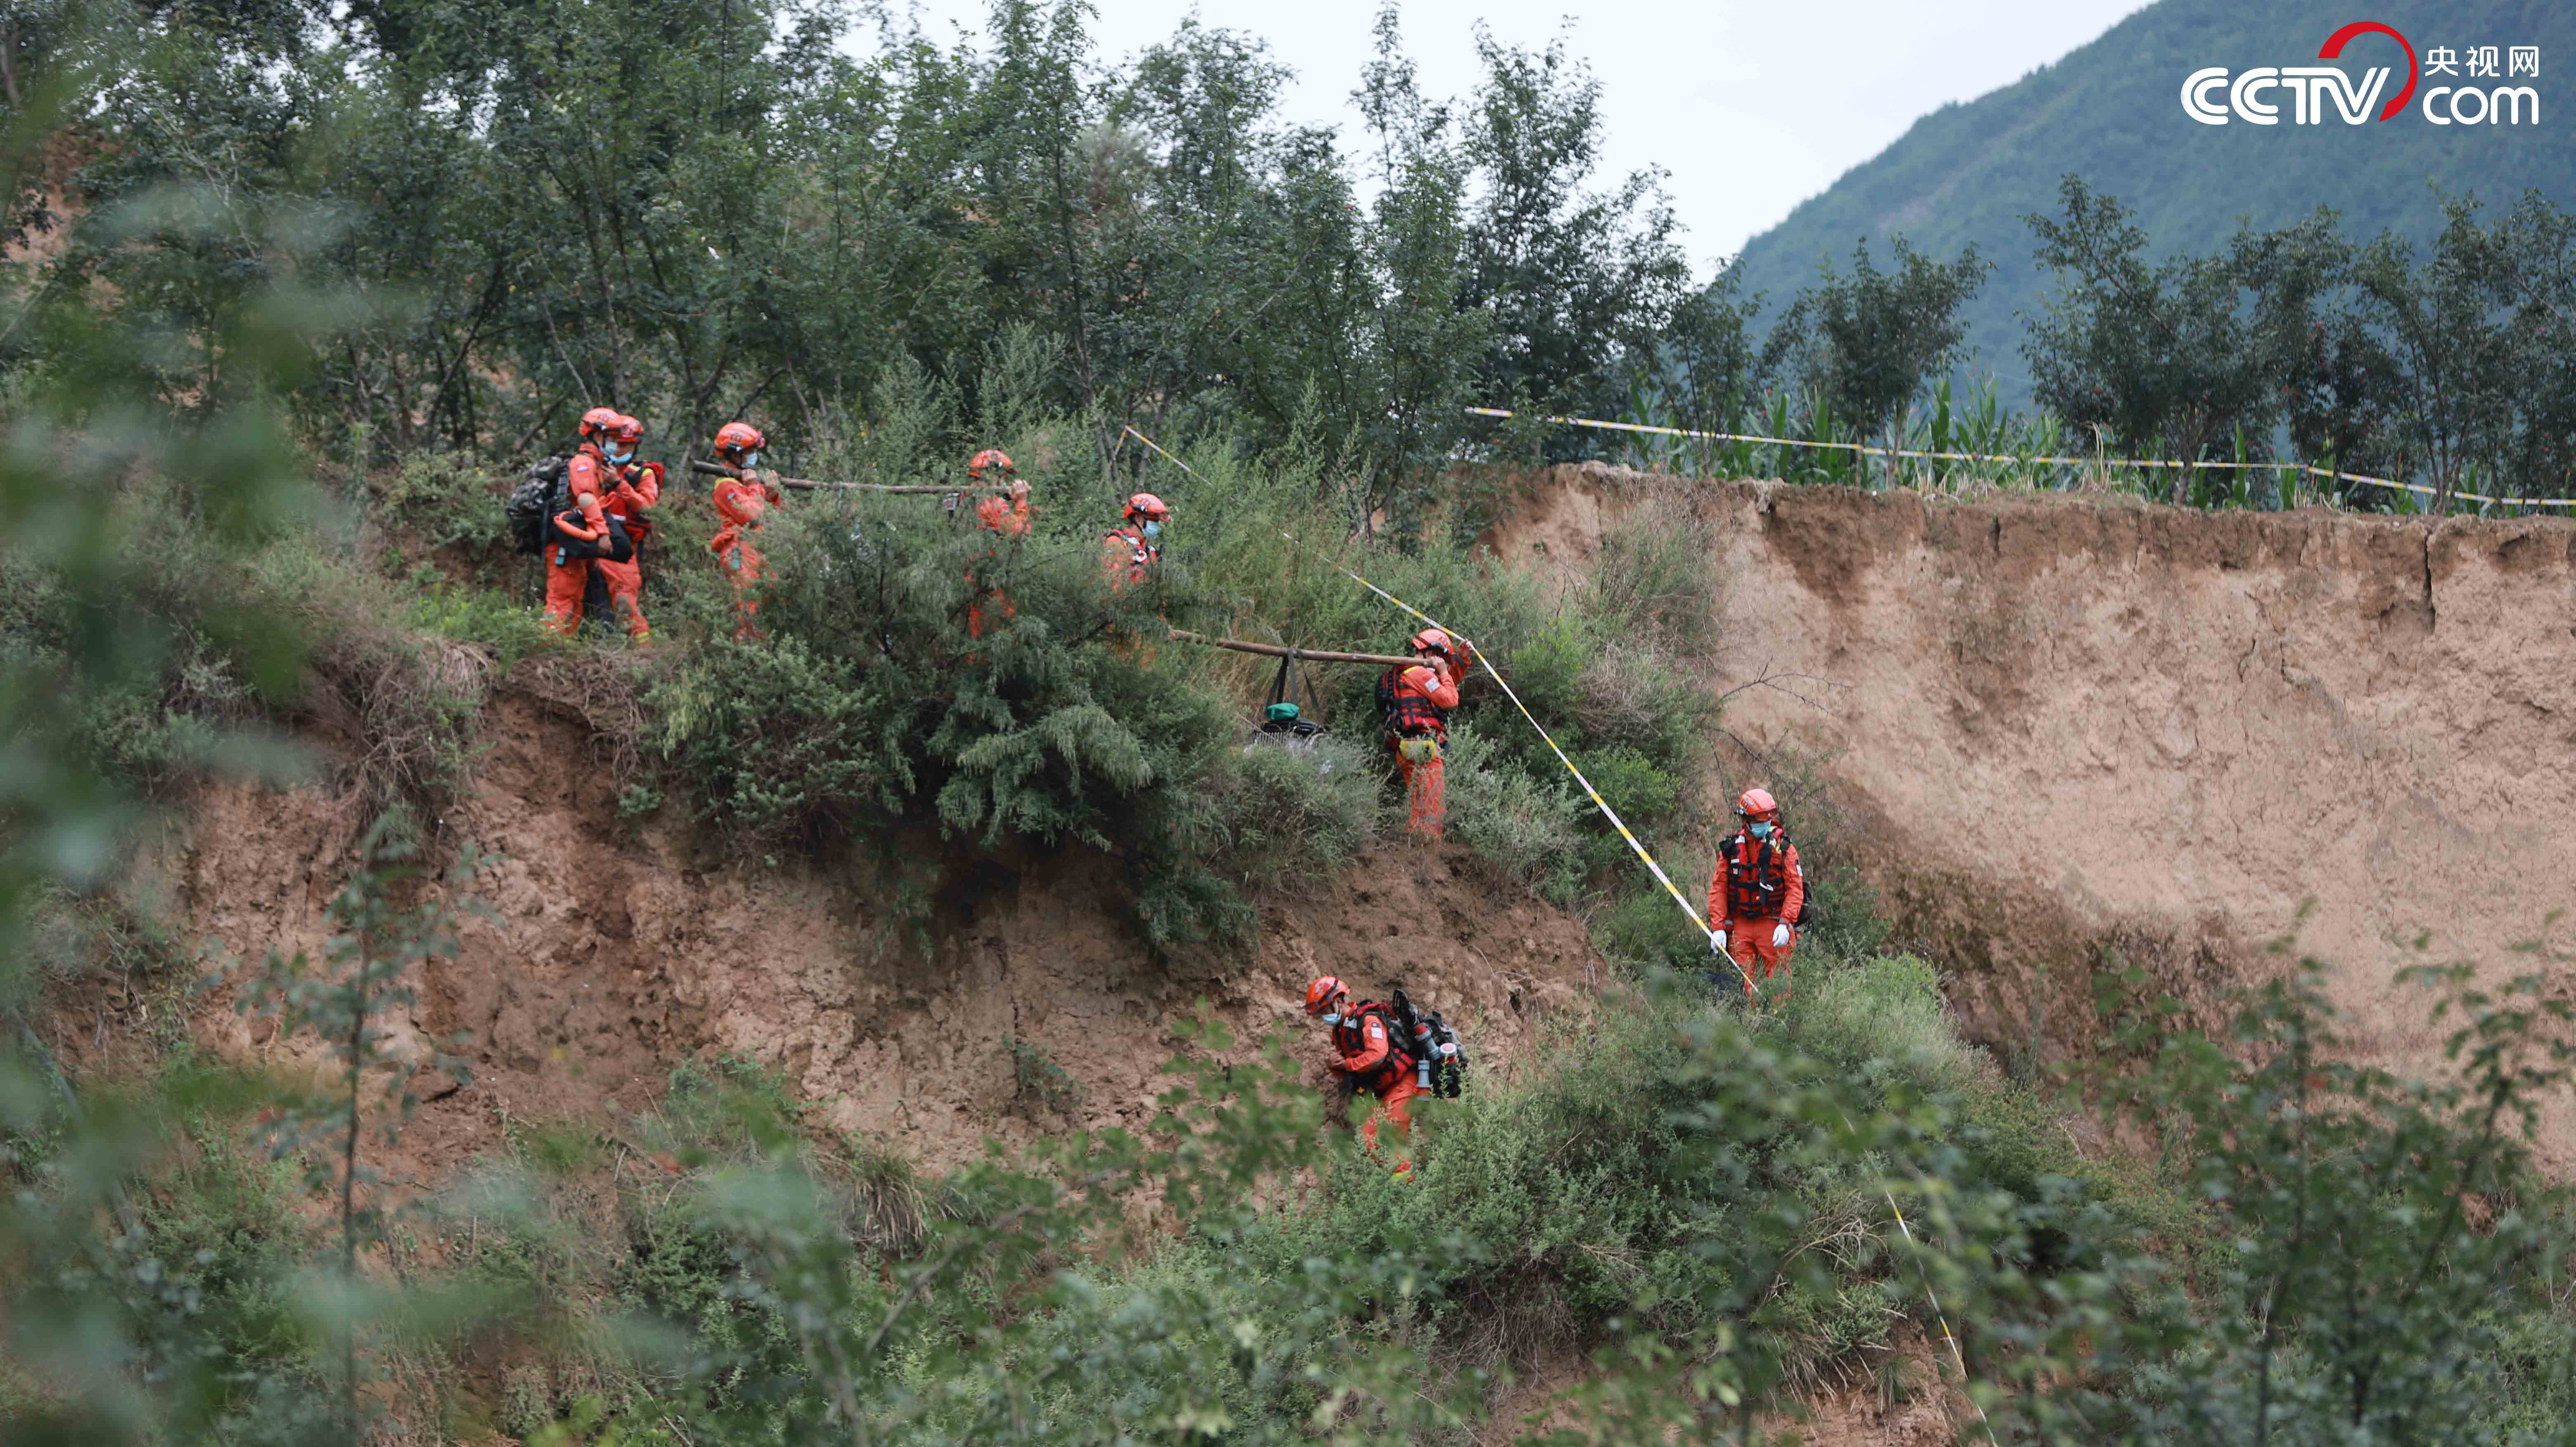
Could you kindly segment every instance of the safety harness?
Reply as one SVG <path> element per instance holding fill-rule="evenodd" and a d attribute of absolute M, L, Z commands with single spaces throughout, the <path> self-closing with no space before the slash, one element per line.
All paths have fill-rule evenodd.
<path fill-rule="evenodd" d="M 1128 550 L 1128 582 L 1143 582 L 1148 570 L 1159 561 L 1160 553 L 1159 547 L 1148 542 L 1137 527 L 1130 526 L 1107 531 L 1104 541 L 1125 545 Z"/>
<path fill-rule="evenodd" d="M 1728 916 L 1739 919 L 1779 917 L 1788 886 L 1788 839 L 1784 831 L 1775 826 L 1772 838 L 1755 844 L 1743 831 L 1727 841 L 1723 851 L 1727 873 Z M 1802 904 L 1799 917 L 1785 921 L 1793 926 L 1803 926 L 1810 911 Z"/>
<path fill-rule="evenodd" d="M 1356 1077 L 1361 1085 L 1379 1094 L 1392 1087 L 1396 1081 L 1416 1070 L 1416 1057 L 1407 1046 L 1413 1037 L 1388 1002 L 1365 1001 L 1353 1007 L 1331 1026 L 1333 1045 L 1345 1059 L 1360 1054 L 1366 1049 L 1365 1019 L 1373 1015 L 1381 1021 L 1388 1039 L 1387 1058 L 1366 1077 Z"/>
<path fill-rule="evenodd" d="M 1404 684 L 1401 679 L 1406 668 L 1392 667 L 1378 680 L 1377 699 L 1389 736 L 1399 741 L 1409 738 L 1430 738 L 1446 742 L 1445 713 L 1418 691 Z"/>

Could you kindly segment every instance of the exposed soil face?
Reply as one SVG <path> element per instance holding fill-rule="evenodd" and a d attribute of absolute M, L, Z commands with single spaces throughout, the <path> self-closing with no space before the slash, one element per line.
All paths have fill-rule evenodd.
<path fill-rule="evenodd" d="M 657 1099 L 672 1066 L 700 1051 L 740 1054 L 777 1070 L 831 1122 L 940 1168 L 974 1156 L 986 1137 L 1145 1121 L 1179 1041 L 1170 1028 L 1208 1007 L 1247 1057 L 1274 1026 L 1318 1035 L 1300 1009 L 1311 976 L 1338 973 L 1366 996 L 1399 984 L 1459 1026 L 1482 1071 L 1511 1074 L 1530 1058 L 1541 1027 L 1586 1008 L 1605 978 L 1580 924 L 1490 883 L 1466 851 L 1389 843 L 1340 878 L 1262 905 L 1257 945 L 1158 963 L 1120 915 L 1114 860 L 1077 852 L 973 869 L 940 897 L 927 954 L 890 920 L 865 868 L 719 858 L 685 828 L 621 822 L 610 770 L 593 766 L 583 726 L 504 683 L 484 714 L 487 747 L 471 794 L 444 819 L 446 834 L 493 854 L 474 892 L 494 917 L 465 921 L 458 955 L 429 965 L 413 1020 L 397 1023 L 397 1043 L 412 1050 L 469 1031 L 474 1084 L 426 1107 L 403 1141 L 404 1162 L 419 1179 L 439 1179 L 491 1138 L 501 1118 L 612 1121 Z M 238 787 L 210 791 L 184 840 L 157 861 L 187 927 L 254 961 L 270 950 L 321 952 L 348 836 L 323 794 Z M 222 1049 L 276 1053 L 264 1025 L 214 1007 L 198 1024 Z M 1035 1086 L 1022 1087 L 1006 1040 L 1034 1067 Z"/>
<path fill-rule="evenodd" d="M 2210 513 L 2074 498 L 1957 503 L 1910 494 L 1657 478 L 1588 463 L 1524 479 L 1519 512 L 1492 536 L 1499 553 L 1577 575 L 1597 558 L 1604 532 L 1637 511 L 1698 516 L 1715 531 L 1728 574 L 1724 690 L 1770 674 L 1808 676 L 1739 692 L 1729 705 L 1733 785 L 1775 781 L 1769 755 L 1781 743 L 1834 751 L 1827 773 L 1853 822 L 1852 856 L 1895 907 L 1903 937 L 1941 961 L 1964 1023 L 1992 1045 L 2061 1054 L 2088 1032 L 2091 972 L 2113 958 L 2144 966 L 2191 1001 L 2280 966 L 2261 946 L 2284 935 L 2338 967 L 2333 988 L 2367 1057 L 2415 1070 L 2436 1066 L 2441 1036 L 2390 977 L 2406 964 L 2472 960 L 2497 979 L 2535 967 L 2510 947 L 2542 936 L 2547 915 L 2576 900 L 2576 523 L 2382 519 L 2327 513 Z M 2576 1133 L 2561 1123 L 2543 1143 L 2554 1166 L 2576 1164 Z"/>

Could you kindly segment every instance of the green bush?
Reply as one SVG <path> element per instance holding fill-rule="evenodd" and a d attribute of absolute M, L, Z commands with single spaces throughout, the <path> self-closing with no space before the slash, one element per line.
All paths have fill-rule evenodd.
<path fill-rule="evenodd" d="M 1862 1079 L 1901 1069 L 1923 1090 L 1961 1092 L 1972 1086 L 1976 1069 L 1969 1049 L 1956 1036 L 1939 993 L 1937 976 L 1929 964 L 1911 955 L 1867 959 L 1843 968 L 1814 968 L 1801 953 L 1795 999 L 1796 1033 L 1801 1048 L 1847 1078 Z"/>
<path fill-rule="evenodd" d="M 1639 868 L 1633 868 L 1623 876 L 1622 886 L 1592 915 L 1592 942 L 1606 957 L 1625 966 L 1633 978 L 1651 979 L 1661 970 L 1685 976 L 1714 975 L 1722 968 L 1714 963 L 1705 936 L 1686 919 L 1670 895 Z M 1695 913 L 1703 911 L 1708 874 L 1695 850 L 1658 855 L 1658 860 Z"/>
<path fill-rule="evenodd" d="M 503 521 L 503 505 L 518 473 L 515 466 L 487 467 L 470 455 L 454 452 L 416 452 L 403 457 L 393 472 L 372 477 L 375 533 L 384 550 L 384 570 L 399 573 L 442 554 L 466 565 L 476 583 L 498 583 L 512 562 Z"/>
<path fill-rule="evenodd" d="M 1295 750 L 1259 743 L 1235 751 L 1218 775 L 1216 802 L 1227 842 L 1215 867 L 1260 889 L 1277 890 L 1329 879 L 1378 838 L 1381 820 L 1378 761 L 1367 749 L 1336 734 L 1326 734 Z"/>
<path fill-rule="evenodd" d="M 1452 726 L 1444 768 L 1448 832 L 1535 894 L 1562 903 L 1569 902 L 1581 881 L 1581 841 L 1577 821 L 1589 809 L 1567 784 L 1544 781 L 1495 758 L 1495 752 L 1475 726 Z"/>
<path fill-rule="evenodd" d="M 504 673 L 522 658 L 559 642 L 544 626 L 541 614 L 521 605 L 499 591 L 430 582 L 411 596 L 407 619 L 413 627 L 449 639 L 478 645 L 490 651 L 492 668 Z"/>
<path fill-rule="evenodd" d="M 768 543 L 779 579 L 760 614 L 766 641 L 712 644 L 687 655 L 646 694 L 658 750 L 695 790 L 703 812 L 750 835 L 811 845 L 928 825 L 971 852 L 1023 841 L 1081 844 L 1121 855 L 1144 933 L 1159 949 L 1213 936 L 1238 938 L 1250 919 L 1236 891 L 1208 868 L 1222 846 L 1221 769 L 1233 723 L 1168 643 L 1157 609 L 1188 597 L 1179 570 L 1148 587 L 1113 593 L 1104 582 L 1097 544 L 997 543 L 902 498 L 855 503 L 847 516 L 810 508 L 773 526 Z M 982 640 L 970 637 L 965 612 L 975 590 L 991 624 Z"/>

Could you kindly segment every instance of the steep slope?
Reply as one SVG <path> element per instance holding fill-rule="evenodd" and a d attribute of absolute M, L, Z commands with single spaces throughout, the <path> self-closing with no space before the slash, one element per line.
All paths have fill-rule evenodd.
<path fill-rule="evenodd" d="M 1579 921 L 1483 882 L 1465 852 L 1388 844 L 1338 879 L 1263 905 L 1259 942 L 1248 954 L 1213 948 L 1179 965 L 1157 963 L 1115 912 L 1114 861 L 1077 851 L 974 872 L 936 901 L 930 953 L 911 945 L 863 877 L 791 860 L 707 858 L 683 830 L 625 825 L 604 771 L 563 764 L 588 757 L 584 726 L 504 681 L 485 718 L 488 749 L 472 794 L 445 820 L 450 836 L 494 853 L 475 890 L 494 917 L 465 925 L 458 957 L 429 965 L 419 1010 L 396 1030 L 410 1048 L 469 1031 L 474 1085 L 430 1104 L 405 1141 L 417 1173 L 435 1180 L 462 1166 L 504 1118 L 612 1123 L 657 1099 L 672 1066 L 696 1054 L 734 1054 L 780 1071 L 801 1098 L 823 1104 L 823 1119 L 936 1167 L 973 1156 L 986 1136 L 1142 1122 L 1161 1088 L 1157 1072 L 1180 1045 L 1168 1028 L 1208 1007 L 1248 1053 L 1272 1026 L 1311 1030 L 1297 1008 L 1314 973 L 1340 973 L 1365 993 L 1400 984 L 1458 1021 L 1484 1069 L 1508 1075 L 1529 1059 L 1546 1025 L 1585 1009 L 1604 978 Z M 339 883 L 331 801 L 316 792 L 222 788 L 201 802 L 187 836 L 157 862 L 191 936 L 213 935 L 244 957 L 322 947 L 325 904 Z M 238 1048 L 262 1046 L 261 1025 L 215 1009 L 201 1018 Z"/>
<path fill-rule="evenodd" d="M 1973 242 L 1997 270 L 1968 310 L 1975 372 L 1993 371 L 2012 400 L 2029 390 L 2016 313 L 2042 310 L 2052 278 L 2034 262 L 2026 214 L 2055 211 L 2058 180 L 2071 171 L 2131 206 L 2158 250 L 2212 251 L 2246 218 L 2261 227 L 2284 225 L 2326 205 L 2342 213 L 2347 234 L 2366 237 L 2390 228 L 2421 243 L 2440 228 L 2436 190 L 2505 205 L 2533 187 L 2563 204 L 2576 198 L 2576 147 L 2570 147 L 2553 69 L 2576 52 L 2576 11 L 2534 0 L 2478 0 L 2366 10 L 2315 0 L 2249 6 L 2221 0 L 2160 0 L 2059 61 L 1973 102 L 1942 108 L 1746 246 L 1741 262 L 1747 289 L 1769 293 L 1775 307 L 1812 280 L 1822 259 L 1847 271 L 1854 242 L 1903 234 L 1918 248 L 1946 258 Z M 2353 20 L 2378 20 L 2403 33 L 2416 48 L 2533 45 L 2541 48 L 2540 90 L 2541 124 L 2435 127 L 2417 110 L 2366 125 L 2200 125 L 2182 113 L 2178 91 L 2195 69 L 2313 64 L 2324 39 Z M 2357 76 L 2365 66 L 2393 66 L 2386 97 L 2403 85 L 2405 56 L 2385 37 L 2359 38 L 2339 62 Z"/>
<path fill-rule="evenodd" d="M 2576 774 L 2576 522 L 2399 521 L 2328 513 L 2208 513 L 2070 499 L 1954 503 L 1910 495 L 1655 478 L 1590 464 L 1529 480 L 1522 512 L 1493 539 L 1505 557 L 1543 559 L 1571 577 L 1589 566 L 1604 529 L 1635 510 L 1696 512 L 1715 526 L 1730 576 L 1722 689 L 1773 675 L 1795 692 L 1753 686 L 1730 701 L 1734 783 L 1781 782 L 1779 748 L 1828 751 L 1827 775 L 1855 822 L 1859 863 L 1890 901 L 1902 935 L 1943 964 L 1954 1010 L 1998 1050 L 2064 1057 L 2089 1037 L 2092 975 L 2115 959 L 2146 966 L 2190 1001 L 2279 967 L 2262 949 L 2283 934 L 2338 966 L 2334 988 L 2370 1057 L 2419 1070 L 2435 1066 L 2441 1041 L 2418 995 L 2391 988 L 2401 966 L 2467 959 L 2497 978 L 2539 967 L 2511 947 L 2544 935 L 2550 914 L 2576 903 Z M 2559 1169 L 2576 1162 L 2576 1129 L 2555 1121 L 2544 1150 Z M 2556 965 L 2554 989 L 2576 998 L 2576 980 Z"/>

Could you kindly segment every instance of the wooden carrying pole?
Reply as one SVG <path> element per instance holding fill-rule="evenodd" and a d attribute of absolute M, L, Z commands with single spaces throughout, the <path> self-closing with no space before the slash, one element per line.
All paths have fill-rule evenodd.
<path fill-rule="evenodd" d="M 997 492 L 1007 490 L 990 484 L 942 485 L 894 485 L 805 480 L 764 473 L 765 480 L 786 488 L 805 490 L 856 490 L 908 495 L 929 495 L 974 492 Z M 719 463 L 703 460 L 692 460 L 689 465 L 695 473 L 739 479 L 740 470 Z"/>
<path fill-rule="evenodd" d="M 1290 658 L 1301 661 L 1407 667 L 1420 662 L 1417 658 L 1306 649 L 1226 638 L 1213 638 L 1187 630 L 1170 629 L 1170 637 L 1176 640 L 1264 656 Z"/>

